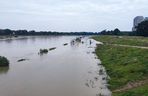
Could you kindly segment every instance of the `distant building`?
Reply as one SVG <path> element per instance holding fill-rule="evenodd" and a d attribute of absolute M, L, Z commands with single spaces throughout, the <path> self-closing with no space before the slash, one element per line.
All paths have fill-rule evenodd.
<path fill-rule="evenodd" d="M 148 20 L 148 17 L 138 16 L 134 18 L 133 26 L 132 31 L 136 31 L 136 26 L 137 28 L 138 24 L 144 21 Z"/>
<path fill-rule="evenodd" d="M 137 28 L 138 24 L 144 21 L 144 17 L 142 16 L 138 16 L 134 18 L 133 27 L 133 29 L 131 30 L 136 31 L 136 26 Z"/>
<path fill-rule="evenodd" d="M 147 21 L 148 19 L 148 17 L 145 17 L 144 21 Z"/>

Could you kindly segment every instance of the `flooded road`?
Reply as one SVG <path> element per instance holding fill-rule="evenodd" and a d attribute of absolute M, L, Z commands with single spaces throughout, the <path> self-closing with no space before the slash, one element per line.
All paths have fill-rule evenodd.
<path fill-rule="evenodd" d="M 0 68 L 0 96 L 111 96 L 110 91 L 106 88 L 107 84 L 106 80 L 107 76 L 103 66 L 101 65 L 99 60 L 94 53 L 96 45 L 95 41 L 89 39 L 88 37 L 82 38 L 82 41 L 76 41 L 77 36 L 36 36 L 32 37 L 26 37 L 18 39 L 12 40 L 4 40 L 0 41 L 0 55 L 6 57 L 10 60 L 10 64 L 9 68 Z M 46 49 L 52 48 L 55 47 L 57 49 L 49 51 L 47 54 L 39 55 L 38 53 L 41 48 Z M 25 61 L 19 62 L 17 61 L 21 59 L 26 59 Z M 68 45 L 65 44 L 68 43 Z"/>

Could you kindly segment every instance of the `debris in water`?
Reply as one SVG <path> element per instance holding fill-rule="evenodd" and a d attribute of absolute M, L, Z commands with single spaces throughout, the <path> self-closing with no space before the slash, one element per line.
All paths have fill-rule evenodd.
<path fill-rule="evenodd" d="M 106 80 L 105 76 L 104 78 L 103 76 L 102 80 Z"/>
<path fill-rule="evenodd" d="M 89 84 L 87 83 L 84 84 L 88 87 L 89 87 Z"/>
<path fill-rule="evenodd" d="M 98 78 L 98 77 L 94 77 L 94 78 L 97 82 Z"/>
<path fill-rule="evenodd" d="M 57 48 L 55 47 L 51 48 L 50 47 L 49 51 L 55 50 Z"/>
<path fill-rule="evenodd" d="M 104 73 L 103 74 L 103 69 L 100 69 L 99 71 L 99 75 L 103 75 Z"/>
<path fill-rule="evenodd" d="M 25 61 L 28 59 L 20 59 L 16 62 L 20 62 Z"/>
<path fill-rule="evenodd" d="M 65 46 L 69 44 L 67 43 L 66 43 L 62 45 L 64 45 Z"/>

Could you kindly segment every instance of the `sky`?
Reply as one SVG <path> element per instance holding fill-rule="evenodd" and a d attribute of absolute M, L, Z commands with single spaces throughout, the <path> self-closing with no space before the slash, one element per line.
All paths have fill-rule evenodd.
<path fill-rule="evenodd" d="M 7 28 L 15 30 L 19 29 L 23 29 L 41 31 L 52 31 L 69 32 L 71 31 L 76 32 L 85 31 L 98 32 L 105 29 L 110 30 L 114 30 L 112 29 L 118 28 L 123 31 L 129 31 L 132 29 L 134 17 L 139 16 L 143 16 L 148 17 L 148 1 L 146 0 L 0 0 L 0 29 L 5 29 Z"/>

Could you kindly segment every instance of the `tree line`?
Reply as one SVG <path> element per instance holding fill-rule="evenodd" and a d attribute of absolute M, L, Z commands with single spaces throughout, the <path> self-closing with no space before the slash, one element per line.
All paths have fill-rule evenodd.
<path fill-rule="evenodd" d="M 29 31 L 25 30 L 16 30 L 4 29 L 0 29 L 0 35 L 27 35 L 25 36 L 34 35 L 97 35 L 100 33 L 96 32 L 58 32 L 44 31 L 40 31 L 38 32 L 34 30 Z"/>
<path fill-rule="evenodd" d="M 45 31 L 41 31 L 37 32 L 33 30 L 29 31 L 25 30 L 16 30 L 4 29 L 0 29 L 0 35 L 121 35 L 136 36 L 143 36 L 148 37 L 148 20 L 146 21 L 144 21 L 139 24 L 136 28 L 137 31 L 131 32 L 133 31 L 129 32 L 131 31 L 121 31 L 117 28 L 113 30 L 110 31 L 104 30 L 100 32 L 57 32 Z"/>
<path fill-rule="evenodd" d="M 129 32 L 131 31 L 127 32 L 129 31 L 121 31 L 117 28 L 114 30 L 109 31 L 105 30 L 104 30 L 99 33 L 102 35 L 121 35 L 134 36 L 143 36 L 148 37 L 148 20 L 146 21 L 144 21 L 138 24 L 137 28 L 136 26 L 136 31 L 131 32 L 133 31 Z"/>
<path fill-rule="evenodd" d="M 143 36 L 148 37 L 148 20 L 141 22 L 136 28 L 137 31 L 133 32 L 135 33 L 135 35 L 139 36 Z"/>

